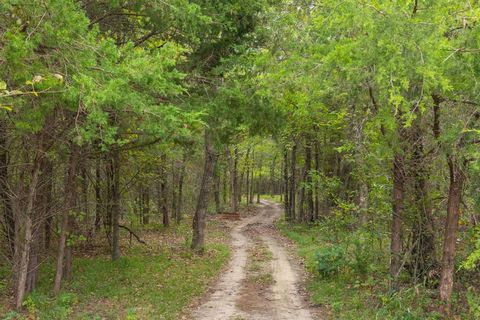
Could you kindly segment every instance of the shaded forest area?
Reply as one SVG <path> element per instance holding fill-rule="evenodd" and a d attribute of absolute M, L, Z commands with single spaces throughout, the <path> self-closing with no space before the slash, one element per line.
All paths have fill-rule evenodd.
<path fill-rule="evenodd" d="M 0 311 L 10 320 L 28 315 L 40 318 L 68 318 L 84 296 L 78 293 L 82 272 L 93 276 L 99 269 L 112 271 L 91 283 L 92 287 L 117 275 L 131 286 L 136 276 L 123 274 L 132 267 L 138 273 L 155 265 L 159 274 L 168 269 L 170 278 L 157 279 L 161 294 L 180 297 L 175 309 L 147 311 L 164 312 L 166 318 L 175 319 L 194 296 L 199 296 L 229 258 L 228 235 L 215 220 L 216 213 L 235 213 L 265 197 L 284 203 L 285 216 L 277 227 L 296 243 L 312 276 L 309 288 L 312 302 L 325 307 L 325 314 L 335 319 L 453 319 L 480 319 L 479 269 L 480 252 L 479 231 L 479 84 L 480 4 L 473 0 L 332 1 L 280 0 L 215 1 L 195 0 L 148 1 L 144 0 L 5 0 L 0 3 L 0 207 L 1 211 L 0 278 Z M 39 299 L 69 306 L 64 313 L 42 317 Z M 136 317 L 124 310 L 116 318 Z M 105 290 L 103 300 L 116 292 Z M 161 285 L 173 281 L 168 290 Z"/>

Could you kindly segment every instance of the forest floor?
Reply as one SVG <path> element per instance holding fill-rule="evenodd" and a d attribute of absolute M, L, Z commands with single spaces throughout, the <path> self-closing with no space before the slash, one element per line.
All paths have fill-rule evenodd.
<path fill-rule="evenodd" d="M 191 311 L 190 318 L 197 320 L 240 320 L 287 319 L 291 320 L 298 319 L 306 320 L 313 319 L 321 319 L 320 310 L 311 307 L 305 289 L 306 274 L 301 259 L 295 254 L 295 249 L 290 242 L 280 235 L 275 226 L 282 213 L 281 206 L 273 202 L 264 200 L 251 214 L 243 217 L 240 222 L 232 222 L 232 254 L 228 266 L 202 299 L 196 302 Z"/>
<path fill-rule="evenodd" d="M 207 247 L 204 255 L 193 255 L 189 247 L 191 236 L 191 220 L 189 216 L 180 224 L 165 228 L 153 221 L 147 226 L 137 226 L 136 231 L 148 245 L 143 245 L 129 239 L 128 235 L 122 231 L 122 258 L 115 262 L 111 262 L 109 256 L 109 248 L 105 245 L 106 241 L 79 246 L 75 251 L 73 279 L 66 282 L 62 292 L 56 297 L 52 295 L 54 268 L 53 253 L 45 257 L 42 266 L 37 290 L 27 297 L 23 312 L 16 312 L 10 307 L 12 298 L 8 289 L 9 267 L 0 265 L 0 320 L 22 320 L 27 319 L 50 320 L 77 320 L 156 319 L 179 320 L 182 312 L 194 297 L 201 296 L 209 284 L 218 274 L 229 259 L 228 239 L 230 230 L 223 222 L 213 218 L 208 222 Z"/>

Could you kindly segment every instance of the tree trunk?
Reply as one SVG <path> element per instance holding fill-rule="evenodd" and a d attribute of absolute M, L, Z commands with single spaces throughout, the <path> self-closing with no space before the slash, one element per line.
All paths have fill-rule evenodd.
<path fill-rule="evenodd" d="M 296 154 L 297 146 L 296 141 L 292 147 L 291 154 L 291 164 L 290 162 L 291 168 L 290 181 L 289 186 L 290 184 L 290 197 L 289 195 L 290 203 L 290 208 L 291 218 L 293 222 L 296 218 Z"/>
<path fill-rule="evenodd" d="M 244 180 L 246 172 L 247 170 L 247 181 L 248 179 L 248 167 L 249 157 L 251 148 L 250 145 L 247 149 L 247 153 L 246 151 L 244 166 L 243 164 L 241 175 L 240 177 L 240 181 L 238 185 L 238 201 L 240 204 L 242 200 L 243 186 Z M 248 200 L 248 196 L 247 194 L 247 198 Z"/>
<path fill-rule="evenodd" d="M 175 160 L 172 160 L 172 174 L 171 193 L 172 199 L 171 203 L 171 207 L 172 217 L 174 221 L 178 221 L 177 214 L 177 208 L 176 208 L 178 203 L 177 198 L 177 190 L 176 186 L 177 182 L 177 174 L 178 176 L 177 169 L 177 164 Z"/>
<path fill-rule="evenodd" d="M 306 177 L 305 181 L 306 183 L 305 198 L 307 206 L 307 213 L 306 217 L 308 222 L 313 222 L 314 218 L 314 207 L 312 187 L 311 165 L 312 159 L 312 142 L 310 136 L 307 136 L 306 140 L 305 155 L 305 173 Z"/>
<path fill-rule="evenodd" d="M 429 191 L 428 184 L 429 172 L 427 160 L 424 155 L 424 151 L 421 121 L 421 114 L 417 111 L 417 117 L 412 128 L 410 137 L 413 150 L 412 153 L 412 166 L 415 192 L 414 197 L 416 214 L 414 224 L 412 240 L 413 249 L 412 254 L 413 263 L 410 267 L 411 271 L 415 278 L 427 278 L 430 270 L 434 269 L 435 265 L 437 264 L 435 256 L 435 245 L 434 226 L 431 203 L 429 197 Z"/>
<path fill-rule="evenodd" d="M 15 305 L 17 309 L 21 309 L 26 292 L 27 273 L 28 275 L 29 258 L 30 248 L 32 240 L 32 221 L 30 215 L 25 216 L 24 230 L 23 245 L 17 247 L 19 251 L 19 257 L 18 273 L 16 281 L 15 296 Z"/>
<path fill-rule="evenodd" d="M 47 251 L 50 248 L 51 240 L 52 223 L 53 219 L 53 213 L 51 212 L 52 206 L 53 179 L 53 165 L 50 160 L 46 160 L 45 166 L 44 168 L 47 179 L 45 183 L 44 191 L 43 208 L 43 216 L 45 217 L 44 236 L 44 246 Z"/>
<path fill-rule="evenodd" d="M 449 302 L 453 288 L 454 280 L 456 244 L 458 225 L 463 186 L 465 181 L 465 165 L 460 163 L 462 161 L 454 156 L 448 156 L 448 164 L 450 175 L 450 182 L 447 206 L 447 216 L 445 224 L 445 229 L 443 251 L 442 266 L 439 289 L 441 300 L 445 302 Z"/>
<path fill-rule="evenodd" d="M 141 200 L 142 206 L 142 223 L 146 225 L 149 224 L 150 210 L 150 188 L 148 187 L 143 187 L 142 190 Z"/>
<path fill-rule="evenodd" d="M 166 165 L 166 154 L 162 154 L 161 159 L 161 164 L 159 168 L 159 177 L 158 200 L 158 209 L 162 216 L 162 223 L 164 227 L 169 227 L 170 223 L 167 200 L 167 189 L 166 182 L 167 184 Z"/>
<path fill-rule="evenodd" d="M 9 189 L 8 164 L 7 132 L 6 124 L 5 120 L 0 120 L 0 203 L 3 207 L 3 215 L 5 223 L 5 232 L 6 240 L 8 244 L 9 251 L 9 256 L 12 257 L 14 256 L 15 244 L 14 245 L 15 237 L 15 223 Z"/>
<path fill-rule="evenodd" d="M 180 223 L 182 218 L 183 200 L 183 185 L 184 181 L 185 171 L 186 153 L 184 153 L 181 165 L 179 174 L 178 189 L 178 203 L 176 207 L 177 211 L 176 215 L 177 221 L 175 222 Z"/>
<path fill-rule="evenodd" d="M 391 251 L 390 274 L 395 281 L 400 271 L 401 266 L 402 246 L 402 239 L 401 235 L 404 204 L 404 158 L 399 154 L 394 155 L 393 170 L 393 191 L 392 196 L 393 214 L 391 234 Z"/>
<path fill-rule="evenodd" d="M 290 193 L 289 186 L 288 163 L 288 151 L 286 146 L 284 146 L 283 155 L 283 167 L 284 189 L 284 196 L 285 218 L 287 221 L 291 221 L 290 200 L 290 196 L 289 198 Z"/>
<path fill-rule="evenodd" d="M 109 166 L 110 174 L 109 174 L 112 179 L 110 186 L 111 202 L 111 206 L 110 210 L 111 214 L 112 232 L 112 245 L 111 256 L 113 261 L 117 260 L 120 256 L 120 233 L 119 229 L 120 217 L 120 155 L 119 150 L 115 149 L 111 151 L 109 162 Z"/>
<path fill-rule="evenodd" d="M 319 219 L 319 212 L 320 210 L 319 205 L 320 207 L 319 190 L 318 185 L 319 184 L 315 183 L 313 191 L 314 193 L 314 219 L 317 220 Z M 319 174 L 320 166 L 319 146 L 318 142 L 315 142 L 315 147 L 314 151 L 315 155 L 314 154 L 315 160 L 315 170 L 317 175 Z"/>
<path fill-rule="evenodd" d="M 95 206 L 95 217 L 94 228 L 96 234 L 99 230 L 100 230 L 103 204 L 102 202 L 101 185 L 102 187 L 101 166 L 101 161 L 102 160 L 98 159 L 96 164 L 95 173 L 95 197 L 96 201 Z"/>
<path fill-rule="evenodd" d="M 197 204 L 193 220 L 193 235 L 191 247 L 195 252 L 204 252 L 204 241 L 206 221 L 205 221 L 210 193 L 212 176 L 213 176 L 214 167 L 217 157 L 210 137 L 208 131 L 205 131 L 205 159 L 204 170 Z"/>
<path fill-rule="evenodd" d="M 249 189 L 248 202 L 249 204 L 253 204 L 254 192 L 254 150 L 252 150 L 252 155 L 251 170 L 250 185 Z"/>
<path fill-rule="evenodd" d="M 16 245 L 15 254 L 19 257 L 14 259 L 18 262 L 18 266 L 15 267 L 19 270 L 15 274 L 16 281 L 15 286 L 15 304 L 17 308 L 21 308 L 25 295 L 28 293 L 27 288 L 27 280 L 33 233 L 33 223 L 32 219 L 35 201 L 36 200 L 40 167 L 40 159 L 36 158 L 34 161 L 30 177 L 31 177 L 26 200 L 26 204 L 24 212 L 22 214 L 24 219 L 23 230 L 23 234 L 22 238 L 17 237 L 17 239 L 22 242 Z"/>
<path fill-rule="evenodd" d="M 221 180 L 218 160 L 217 162 L 214 171 L 214 194 L 215 206 L 216 212 L 217 214 L 222 212 L 220 196 L 220 178 Z"/>
<path fill-rule="evenodd" d="M 238 159 L 238 150 L 237 146 L 235 146 L 233 151 L 233 155 L 230 156 L 230 170 L 231 180 L 230 178 L 231 184 L 231 208 L 232 212 L 236 213 L 238 210 L 238 184 L 237 177 L 238 171 L 237 173 Z"/>
<path fill-rule="evenodd" d="M 76 199 L 75 180 L 77 172 L 79 154 L 77 146 L 72 146 L 69 159 L 69 163 L 64 182 L 64 189 L 65 195 L 62 213 L 62 218 L 60 236 L 57 256 L 56 271 L 53 290 L 55 295 L 59 293 L 64 275 L 65 267 L 64 269 L 64 264 L 66 256 L 67 246 L 67 242 L 70 230 L 69 229 L 71 225 L 70 220 L 70 216 L 71 212 L 74 208 Z"/>

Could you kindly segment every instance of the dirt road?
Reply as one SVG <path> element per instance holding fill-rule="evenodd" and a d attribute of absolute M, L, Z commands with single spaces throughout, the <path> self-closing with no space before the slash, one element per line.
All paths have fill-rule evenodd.
<path fill-rule="evenodd" d="M 301 284 L 301 267 L 298 263 L 298 257 L 293 256 L 286 250 L 280 237 L 274 227 L 274 223 L 281 216 L 281 207 L 273 202 L 263 201 L 257 215 L 242 219 L 232 230 L 232 257 L 227 269 L 210 290 L 212 295 L 192 313 L 192 318 L 198 320 L 268 320 L 306 320 L 317 319 L 309 309 L 305 298 L 299 291 Z"/>

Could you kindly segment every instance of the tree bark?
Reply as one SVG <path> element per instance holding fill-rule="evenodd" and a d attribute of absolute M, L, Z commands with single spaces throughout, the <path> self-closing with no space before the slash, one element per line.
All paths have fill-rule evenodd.
<path fill-rule="evenodd" d="M 206 220 L 205 222 L 208 204 L 214 167 L 217 157 L 208 130 L 205 133 L 205 159 L 204 170 L 199 194 L 196 208 L 193 220 L 193 234 L 191 247 L 194 251 L 202 253 L 204 250 L 204 243 Z"/>
<path fill-rule="evenodd" d="M 289 199 L 290 207 L 291 219 L 293 222 L 296 218 L 296 154 L 297 146 L 296 141 L 295 141 L 291 151 L 291 164 L 290 162 L 291 168 L 290 181 L 289 186 L 290 184 L 290 194 Z"/>
<path fill-rule="evenodd" d="M 402 245 L 402 239 L 401 235 L 404 204 L 404 161 L 403 156 L 397 153 L 394 157 L 393 166 L 393 190 L 392 197 L 393 215 L 391 233 L 391 252 L 390 273 L 393 279 L 397 279 L 401 267 Z"/>
<path fill-rule="evenodd" d="M 5 120 L 0 120 L 0 203 L 3 207 L 3 213 L 5 224 L 5 232 L 6 240 L 8 244 L 9 251 L 9 256 L 12 257 L 14 256 L 15 244 L 15 223 L 11 200 L 9 189 L 8 162 L 7 131 L 6 124 Z"/>
<path fill-rule="evenodd" d="M 95 173 L 95 197 L 96 201 L 95 206 L 95 215 L 94 228 L 96 234 L 100 229 L 102 213 L 103 206 L 101 190 L 102 183 L 101 170 L 101 161 L 102 160 L 98 159 L 96 164 Z"/>
<path fill-rule="evenodd" d="M 111 151 L 109 162 L 109 166 L 110 174 L 109 174 L 112 179 L 110 186 L 111 202 L 110 213 L 111 211 L 112 235 L 112 245 L 111 256 L 113 261 L 117 260 L 121 256 L 120 249 L 120 233 L 119 229 L 120 215 L 120 155 L 119 150 L 115 149 Z"/>
<path fill-rule="evenodd" d="M 290 196 L 289 198 L 290 192 L 289 185 L 288 164 L 288 151 L 286 146 L 284 146 L 283 155 L 283 167 L 284 189 L 284 199 L 285 215 L 286 215 L 285 219 L 289 221 L 291 220 L 290 201 Z"/>
<path fill-rule="evenodd" d="M 170 225 L 170 221 L 168 209 L 167 198 L 167 187 L 166 182 L 167 184 L 166 165 L 166 154 L 162 154 L 161 159 L 161 163 L 159 169 L 159 178 L 158 199 L 159 203 L 158 204 L 158 208 L 162 216 L 162 223 L 164 227 L 168 227 Z"/>
<path fill-rule="evenodd" d="M 27 280 L 33 233 L 33 221 L 32 219 L 35 201 L 37 194 L 38 183 L 40 168 L 40 161 L 39 156 L 34 161 L 30 175 L 31 179 L 29 185 L 27 196 L 25 209 L 23 213 L 24 220 L 23 229 L 23 237 L 20 239 L 21 243 L 17 244 L 16 247 L 15 254 L 18 255 L 18 266 L 18 273 L 16 274 L 15 293 L 15 304 L 17 308 L 21 308 L 25 295 L 28 293 L 27 288 Z"/>
<path fill-rule="evenodd" d="M 445 224 L 445 229 L 443 249 L 442 266 L 439 290 L 441 300 L 448 303 L 450 299 L 453 290 L 455 265 L 456 245 L 458 225 L 459 220 L 463 186 L 465 181 L 465 164 L 462 164 L 460 159 L 453 155 L 449 155 L 447 160 L 450 174 L 450 182 L 447 206 L 447 216 Z"/>
<path fill-rule="evenodd" d="M 317 220 L 319 219 L 320 204 L 319 193 L 319 189 L 317 183 L 315 183 L 313 191 L 314 193 L 314 219 Z M 315 142 L 315 146 L 314 150 L 315 156 L 314 154 L 315 160 L 315 170 L 317 175 L 319 174 L 320 166 L 319 146 L 318 142 Z"/>
<path fill-rule="evenodd" d="M 238 150 L 237 146 L 234 146 L 233 153 L 234 154 L 230 156 L 230 170 L 231 180 L 230 178 L 231 184 L 231 208 L 232 212 L 236 213 L 238 210 L 238 183 L 237 179 L 238 171 L 237 173 L 238 159 Z"/>
<path fill-rule="evenodd" d="M 44 246 L 47 251 L 50 247 L 51 241 L 51 234 L 53 217 L 53 213 L 51 212 L 52 206 L 53 179 L 53 165 L 50 160 L 46 160 L 45 167 L 44 166 L 45 174 L 46 178 L 47 176 L 47 181 L 45 181 L 45 185 L 43 195 L 43 216 L 45 217 L 44 236 Z"/>
<path fill-rule="evenodd" d="M 308 222 L 314 222 L 314 207 L 312 187 L 311 165 L 312 161 L 312 142 L 310 136 L 307 136 L 306 140 L 305 155 L 305 173 L 306 177 L 305 181 L 306 183 L 305 198 L 307 205 L 307 213 L 306 217 Z"/>
<path fill-rule="evenodd" d="M 187 153 L 184 153 L 180 168 L 178 186 L 178 203 L 176 207 L 177 211 L 176 215 L 177 221 L 175 222 L 180 223 L 182 218 L 183 200 L 183 188 L 185 172 L 186 154 Z"/>
<path fill-rule="evenodd" d="M 72 146 L 68 167 L 64 182 L 64 189 L 65 195 L 62 213 L 62 218 L 60 236 L 58 248 L 56 267 L 56 271 L 53 290 L 55 295 L 59 293 L 65 270 L 64 265 L 67 249 L 67 243 L 71 225 L 70 220 L 71 211 L 74 209 L 76 199 L 75 180 L 77 172 L 79 154 L 77 146 Z"/>
<path fill-rule="evenodd" d="M 220 181 L 221 177 L 220 176 L 220 172 L 218 164 L 219 164 L 217 160 L 214 171 L 214 194 L 215 206 L 216 212 L 217 214 L 222 212 L 220 196 Z"/>

